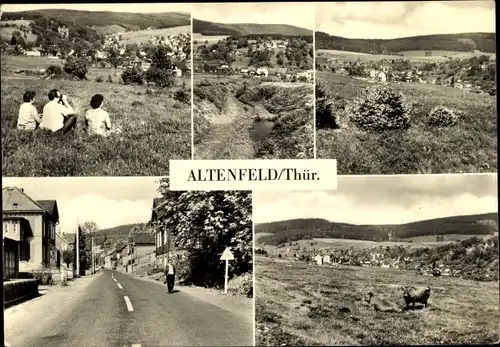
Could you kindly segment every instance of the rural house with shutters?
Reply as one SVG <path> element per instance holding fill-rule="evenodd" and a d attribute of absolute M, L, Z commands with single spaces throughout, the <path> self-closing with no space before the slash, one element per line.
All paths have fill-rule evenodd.
<path fill-rule="evenodd" d="M 56 200 L 35 200 L 28 196 L 21 187 L 7 187 L 2 190 L 3 208 L 2 212 L 4 257 L 3 261 L 4 271 L 4 279 L 15 278 L 22 272 L 32 272 L 44 267 L 57 267 L 61 261 L 61 253 L 56 247 L 56 227 L 59 222 L 59 214 Z"/>
<path fill-rule="evenodd" d="M 165 268 L 167 264 L 168 244 L 168 234 L 166 229 L 156 224 L 163 216 L 164 212 L 162 208 L 165 203 L 164 199 L 160 198 L 155 198 L 153 201 L 152 213 L 150 222 L 155 228 L 154 232 L 155 238 L 155 267 L 160 268 Z"/>

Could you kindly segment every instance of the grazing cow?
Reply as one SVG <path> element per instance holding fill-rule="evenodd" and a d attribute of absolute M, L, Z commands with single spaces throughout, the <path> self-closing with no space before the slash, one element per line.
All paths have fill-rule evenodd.
<path fill-rule="evenodd" d="M 368 292 L 364 300 L 368 303 L 368 305 L 373 307 L 375 311 L 386 312 L 402 312 L 402 308 L 400 308 L 397 304 L 384 299 L 374 298 L 373 300 L 374 293 L 372 292 Z"/>
<path fill-rule="evenodd" d="M 406 304 L 406 308 L 409 308 L 411 303 L 414 309 L 416 303 L 422 303 L 426 307 L 427 307 L 431 289 L 427 286 L 428 287 L 412 287 L 414 286 L 406 287 L 402 286 L 403 293 L 403 297 Z"/>

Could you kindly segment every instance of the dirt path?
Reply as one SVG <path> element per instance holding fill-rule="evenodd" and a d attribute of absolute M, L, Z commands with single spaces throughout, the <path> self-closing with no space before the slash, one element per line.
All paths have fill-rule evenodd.
<path fill-rule="evenodd" d="M 218 116 L 214 117 L 212 126 L 208 133 L 204 135 L 200 143 L 196 145 L 194 153 L 195 159 L 215 160 L 220 159 L 253 159 L 255 155 L 253 142 L 250 136 L 250 130 L 253 123 L 253 118 L 249 112 L 245 111 L 242 104 L 232 96 L 229 95 L 226 110 Z"/>

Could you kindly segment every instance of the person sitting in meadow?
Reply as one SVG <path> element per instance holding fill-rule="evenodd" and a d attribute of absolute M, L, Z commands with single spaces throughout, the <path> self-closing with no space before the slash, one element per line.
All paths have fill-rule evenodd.
<path fill-rule="evenodd" d="M 94 134 L 98 135 L 105 136 L 109 135 L 111 129 L 111 125 L 110 118 L 108 113 L 102 109 L 104 98 L 102 94 L 97 94 L 92 97 L 90 102 L 91 108 L 86 113 L 85 117 L 87 128 L 87 133 L 90 135 Z"/>
<path fill-rule="evenodd" d="M 77 119 L 73 109 L 69 103 L 66 96 L 59 92 L 57 89 L 53 89 L 48 94 L 49 102 L 43 107 L 43 119 L 39 127 L 53 132 L 59 132 L 66 133 L 76 127 Z"/>
<path fill-rule="evenodd" d="M 20 107 L 19 112 L 17 124 L 17 128 L 21 130 L 34 130 L 38 127 L 41 122 L 41 118 L 34 104 L 36 92 L 32 91 L 26 91 L 23 96 L 23 102 Z"/>

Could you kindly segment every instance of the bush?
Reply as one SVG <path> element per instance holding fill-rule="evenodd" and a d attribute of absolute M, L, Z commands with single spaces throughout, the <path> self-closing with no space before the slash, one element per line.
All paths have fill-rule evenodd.
<path fill-rule="evenodd" d="M 186 104 L 190 104 L 191 100 L 191 96 L 190 92 L 183 89 L 179 90 L 174 93 L 174 99 L 178 101 Z"/>
<path fill-rule="evenodd" d="M 395 90 L 389 86 L 381 85 L 377 85 L 368 89 L 365 98 L 355 100 L 350 110 L 350 120 L 359 128 L 366 131 L 373 131 L 380 132 L 388 130 L 397 130 L 395 129 L 405 130 L 409 128 L 410 124 L 410 117 L 412 110 L 411 105 L 406 102 L 406 98 L 402 93 Z"/>
<path fill-rule="evenodd" d="M 316 108 L 315 112 L 316 116 L 316 129 L 324 129 L 328 128 L 332 129 L 336 129 L 340 128 L 340 125 L 337 112 L 344 110 L 345 104 L 344 100 L 338 97 L 336 101 L 333 101 L 331 95 L 328 93 L 326 85 L 319 81 L 316 84 L 316 92 L 315 90 L 316 98 Z"/>
<path fill-rule="evenodd" d="M 245 296 L 247 297 L 251 297 L 254 295 L 248 295 L 253 293 L 253 278 L 252 273 L 246 273 L 246 274 L 239 276 L 233 278 L 228 281 L 228 293 Z"/>
<path fill-rule="evenodd" d="M 46 69 L 46 73 L 49 75 L 60 75 L 62 73 L 62 69 L 61 66 L 57 65 L 51 65 Z"/>
<path fill-rule="evenodd" d="M 142 85 L 143 83 L 144 75 L 143 71 L 134 67 L 135 68 L 128 68 L 123 72 L 121 76 L 122 80 L 125 85 L 132 84 L 137 84 Z M 107 79 L 112 81 L 111 75 L 109 75 Z"/>
<path fill-rule="evenodd" d="M 453 126 L 457 124 L 458 118 L 453 110 L 450 109 L 443 106 L 436 106 L 430 111 L 428 119 L 428 124 L 432 126 L 444 127 L 447 126 Z"/>
<path fill-rule="evenodd" d="M 95 81 L 100 83 L 101 82 L 105 81 L 104 80 L 102 76 L 97 76 L 99 77 L 96 77 Z"/>
<path fill-rule="evenodd" d="M 88 60 L 83 57 L 80 57 L 76 58 L 69 58 L 66 62 L 64 66 L 64 71 L 69 74 L 73 75 L 79 78 L 80 79 L 86 79 L 86 74 L 88 71 Z"/>
<path fill-rule="evenodd" d="M 153 82 L 157 87 L 164 88 L 168 88 L 173 86 L 175 82 L 175 77 L 171 74 L 170 70 L 162 68 L 155 67 L 151 67 L 146 71 L 145 78 L 149 83 Z"/>

